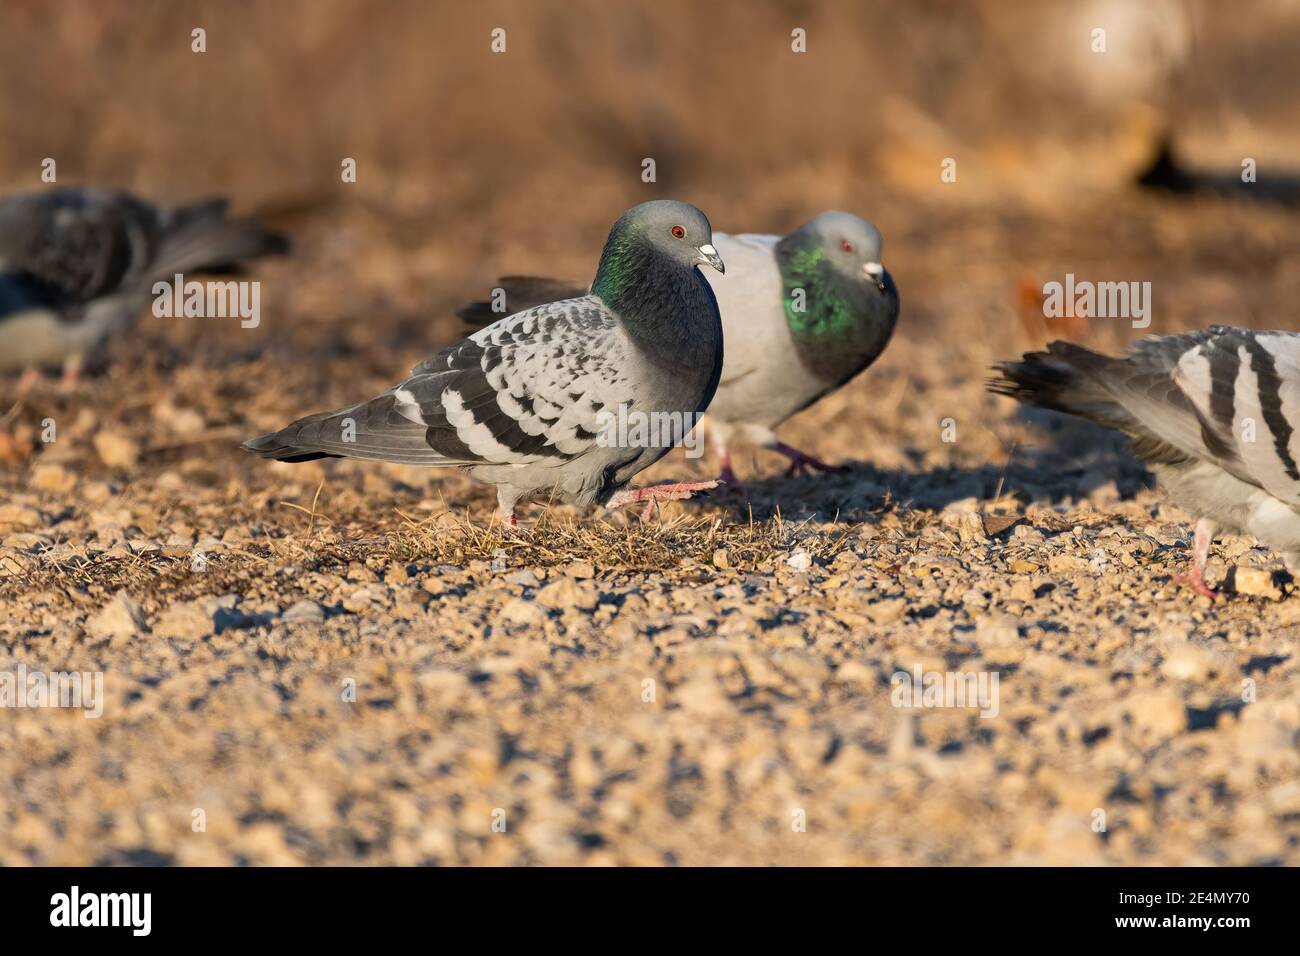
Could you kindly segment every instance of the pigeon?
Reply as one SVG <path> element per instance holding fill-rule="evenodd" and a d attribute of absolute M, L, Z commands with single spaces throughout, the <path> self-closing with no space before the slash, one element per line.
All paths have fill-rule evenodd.
<path fill-rule="evenodd" d="M 1149 337 L 1134 344 L 1126 357 L 1110 357 L 1062 340 L 1051 343 L 1045 352 L 1028 352 L 1021 360 L 999 363 L 989 389 L 1029 404 L 1082 417 L 1126 434 L 1135 455 L 1153 470 L 1174 501 L 1196 516 L 1192 572 L 1178 579 L 1212 600 L 1215 593 L 1205 584 L 1204 569 L 1209 549 L 1219 529 L 1248 533 L 1283 556 L 1289 570 L 1300 570 L 1300 441 L 1294 440 L 1300 424 L 1300 333 L 1215 326 L 1194 333 Z"/>
<path fill-rule="evenodd" d="M 720 459 L 722 482 L 738 487 L 729 452 L 735 437 L 779 453 L 790 461 L 789 475 L 809 468 L 828 472 L 835 468 L 778 440 L 774 428 L 847 382 L 875 361 L 890 341 L 900 310 L 899 294 L 890 273 L 881 265 L 882 236 L 874 225 L 851 213 L 828 210 L 786 236 L 759 234 L 715 234 L 715 243 L 729 265 L 725 277 L 708 276 L 721 310 L 727 345 L 722 379 L 708 413 L 710 438 Z M 576 295 L 584 291 L 555 279 L 515 276 L 499 280 L 508 309 L 527 308 L 539 300 L 538 295 Z M 472 326 L 500 317 L 500 302 L 484 301 L 465 306 L 457 313 Z"/>
<path fill-rule="evenodd" d="M 612 508 L 630 502 L 645 502 L 645 520 L 658 500 L 682 500 L 717 486 L 718 482 L 681 482 L 628 490 L 629 480 L 663 456 L 692 426 L 714 395 L 722 368 L 722 328 L 717 302 L 699 267 L 725 268 L 704 213 L 683 202 L 657 200 L 632 207 L 611 227 L 590 293 L 539 305 L 501 319 L 415 366 L 409 378 L 370 401 L 303 418 L 276 432 L 245 442 L 243 448 L 263 457 L 295 462 L 334 456 L 433 466 L 458 466 L 479 480 L 495 485 L 502 523 L 516 528 L 516 502 L 530 498 Z"/>
<path fill-rule="evenodd" d="M 153 283 L 186 273 L 230 271 L 249 259 L 288 252 L 288 240 L 250 220 L 229 219 L 225 199 L 206 200 L 166 211 L 121 191 L 71 188 L 0 198 L 0 373 L 26 368 L 30 376 L 41 367 L 62 365 L 69 379 L 114 336 L 129 328 L 153 297 Z"/>

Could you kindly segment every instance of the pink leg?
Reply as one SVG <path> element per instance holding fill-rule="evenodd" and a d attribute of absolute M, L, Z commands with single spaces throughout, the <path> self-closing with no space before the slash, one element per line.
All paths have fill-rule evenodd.
<path fill-rule="evenodd" d="M 632 489 L 624 489 L 616 493 L 610 500 L 607 507 L 612 508 L 633 502 L 647 502 L 641 516 L 642 521 L 648 521 L 657 502 L 667 500 L 686 500 L 697 492 L 710 490 L 719 486 L 719 481 L 712 480 L 703 482 L 679 482 Z"/>
<path fill-rule="evenodd" d="M 68 357 L 63 364 L 62 371 L 61 388 L 65 391 L 71 390 L 79 384 L 84 362 L 84 356 L 78 354 Z"/>
<path fill-rule="evenodd" d="M 1204 571 L 1209 551 L 1216 529 L 1214 523 L 1206 519 L 1199 519 L 1196 525 L 1193 546 L 1193 566 L 1190 573 L 1173 577 L 1173 582 L 1177 584 L 1187 584 L 1198 593 L 1209 598 L 1212 602 L 1217 599 L 1217 593 L 1207 585 L 1204 579 Z"/>
<path fill-rule="evenodd" d="M 16 392 L 18 400 L 21 401 L 27 397 L 35 386 L 40 381 L 41 375 L 39 370 L 35 367 L 28 367 L 23 373 L 16 386 Z"/>
<path fill-rule="evenodd" d="M 722 453 L 720 461 L 720 483 L 735 491 L 739 494 L 748 497 L 743 483 L 736 474 L 733 468 L 730 453 Z"/>
<path fill-rule="evenodd" d="M 768 447 L 791 460 L 791 464 L 785 476 L 790 477 L 809 469 L 824 472 L 840 472 L 845 470 L 843 466 L 837 466 L 826 463 L 817 458 L 779 441 Z"/>

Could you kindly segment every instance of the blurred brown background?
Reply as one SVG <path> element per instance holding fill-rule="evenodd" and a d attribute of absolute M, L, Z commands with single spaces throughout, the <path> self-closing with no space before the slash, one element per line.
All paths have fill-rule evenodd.
<path fill-rule="evenodd" d="M 530 269 L 587 277 L 606 227 L 625 206 L 669 194 L 697 203 L 726 231 L 782 231 L 831 206 L 858 211 L 880 224 L 912 317 L 949 307 L 927 287 L 959 261 L 965 270 L 1000 270 L 1008 303 L 1020 274 L 1080 272 L 1130 230 L 1137 254 L 1160 254 L 1158 233 L 1142 210 L 1120 227 L 1097 207 L 1114 204 L 1169 129 L 1191 162 L 1235 173 L 1243 156 L 1255 157 L 1264 180 L 1300 154 L 1296 91 L 1300 4 L 1282 0 L 1219 4 L 1189 0 L 1041 2 L 510 3 L 350 2 L 9 2 L 0 13 L 0 189 L 38 189 L 41 159 L 56 158 L 60 184 L 116 184 L 164 201 L 225 192 L 246 208 L 308 203 L 324 215 L 322 245 L 306 250 L 355 290 L 373 289 L 380 302 L 422 309 L 477 293 L 498 271 Z M 344 156 L 360 163 L 356 185 L 339 181 Z M 507 30 L 507 53 L 489 52 L 491 29 Z M 957 159 L 957 183 L 939 181 L 942 158 Z M 643 157 L 657 160 L 658 183 L 640 182 Z M 191 53 L 191 29 L 207 30 L 207 53 Z M 791 29 L 807 30 L 807 54 L 791 52 Z M 1106 29 L 1107 52 L 1092 53 L 1092 29 Z M 1043 239 L 1052 222 L 1065 232 L 1059 243 Z"/>

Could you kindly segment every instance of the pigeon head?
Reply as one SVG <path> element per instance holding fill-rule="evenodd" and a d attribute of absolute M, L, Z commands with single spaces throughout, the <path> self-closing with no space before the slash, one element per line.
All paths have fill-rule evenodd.
<path fill-rule="evenodd" d="M 827 264 L 844 278 L 857 282 L 873 285 L 882 292 L 885 288 L 884 271 L 881 258 L 883 240 L 878 229 L 868 221 L 850 213 L 839 211 L 827 211 L 817 216 L 794 233 L 793 237 L 802 237 L 802 247 L 820 249 Z"/>
<path fill-rule="evenodd" d="M 619 297 L 630 284 L 643 277 L 652 264 L 672 263 L 689 270 L 705 263 L 722 272 L 725 266 L 712 243 L 712 231 L 707 217 L 698 209 L 688 204 L 670 200 L 655 200 L 632 207 L 614 224 L 604 247 L 593 290 L 608 302 Z"/>

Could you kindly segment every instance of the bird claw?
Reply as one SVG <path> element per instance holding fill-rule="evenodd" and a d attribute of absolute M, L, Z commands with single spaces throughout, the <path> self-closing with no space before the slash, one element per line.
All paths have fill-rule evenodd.
<path fill-rule="evenodd" d="M 618 493 L 609 505 L 614 506 L 632 502 L 647 502 L 641 514 L 641 521 L 648 521 L 657 502 L 669 500 L 687 500 L 698 492 L 711 490 L 718 487 L 721 482 L 717 480 L 700 482 L 677 482 L 626 490 Z"/>
<path fill-rule="evenodd" d="M 824 462 L 812 456 L 799 452 L 793 455 L 786 455 L 791 458 L 791 463 L 785 474 L 786 478 L 802 475 L 813 471 L 828 473 L 840 473 L 846 470 L 845 466 L 832 465 Z"/>
<path fill-rule="evenodd" d="M 730 491 L 734 492 L 743 497 L 748 499 L 748 493 L 743 482 L 739 479 L 731 465 L 729 460 L 724 460 L 721 467 L 718 481 Z"/>
<path fill-rule="evenodd" d="M 1177 585 L 1187 585 L 1201 595 L 1207 597 L 1213 604 L 1220 596 L 1219 592 L 1209 587 L 1198 568 L 1190 573 L 1176 575 L 1170 580 Z"/>

